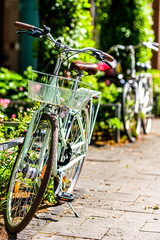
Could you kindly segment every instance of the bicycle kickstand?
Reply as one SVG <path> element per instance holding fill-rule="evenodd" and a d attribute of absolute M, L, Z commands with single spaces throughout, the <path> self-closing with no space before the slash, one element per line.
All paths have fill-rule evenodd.
<path fill-rule="evenodd" d="M 79 218 L 80 216 L 79 215 L 73 207 L 71 203 L 74 199 L 74 195 L 70 193 L 64 192 L 60 192 L 58 195 L 58 197 L 59 199 L 64 201 L 68 203 L 69 207 L 71 208 L 75 215 L 75 216 Z"/>

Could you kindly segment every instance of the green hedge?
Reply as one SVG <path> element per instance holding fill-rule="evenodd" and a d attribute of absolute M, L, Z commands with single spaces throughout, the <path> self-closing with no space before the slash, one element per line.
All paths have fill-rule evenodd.
<path fill-rule="evenodd" d="M 98 30 L 99 36 L 100 48 L 106 51 L 112 46 L 116 44 L 129 45 L 136 45 L 142 41 L 154 41 L 154 34 L 152 28 L 153 21 L 152 19 L 153 11 L 151 7 L 152 0 L 125 0 L 121 1 L 113 0 L 105 0 L 107 1 L 100 0 L 96 0 L 97 11 L 96 26 Z M 137 61 L 145 62 L 150 59 L 152 55 L 150 49 L 141 48 L 136 51 L 136 55 Z M 125 70 L 129 66 L 129 62 L 125 56 L 123 59 L 123 63 Z"/>
<path fill-rule="evenodd" d="M 51 32 L 54 38 L 60 40 L 64 44 L 69 44 L 70 47 L 80 47 L 93 46 L 94 42 L 92 39 L 92 31 L 93 27 L 92 24 L 92 20 L 89 9 L 90 5 L 87 0 L 63 0 L 65 1 L 57 0 L 51 0 L 53 1 L 48 0 L 42 1 L 44 0 L 38 0 L 41 25 L 46 25 L 51 28 Z M 39 69 L 46 71 L 53 74 L 54 69 L 55 59 L 55 54 L 59 54 L 58 53 L 51 44 L 47 41 L 43 41 L 40 43 L 39 54 Z M 49 62 L 50 64 L 46 70 L 46 67 Z"/>

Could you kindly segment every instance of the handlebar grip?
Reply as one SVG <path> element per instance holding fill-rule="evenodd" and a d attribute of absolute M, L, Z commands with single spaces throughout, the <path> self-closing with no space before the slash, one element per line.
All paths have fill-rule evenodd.
<path fill-rule="evenodd" d="M 102 52 L 103 57 L 104 55 L 104 60 L 111 62 L 115 59 L 110 55 L 104 52 Z"/>
<path fill-rule="evenodd" d="M 14 24 L 15 26 L 16 27 L 23 30 L 30 30 L 35 29 L 35 26 L 31 25 L 21 22 L 16 21 Z"/>

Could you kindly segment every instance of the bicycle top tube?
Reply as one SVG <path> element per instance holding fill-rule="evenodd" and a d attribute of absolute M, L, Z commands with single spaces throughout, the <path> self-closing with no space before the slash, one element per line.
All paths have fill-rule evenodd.
<path fill-rule="evenodd" d="M 67 45 L 63 45 L 60 40 L 55 40 L 51 34 L 50 33 L 51 29 L 48 27 L 44 26 L 43 25 L 44 29 L 38 28 L 32 25 L 16 21 L 15 24 L 16 27 L 23 30 L 24 31 L 19 31 L 16 33 L 20 33 L 30 35 L 34 37 L 39 37 L 47 36 L 52 43 L 52 44 L 55 48 L 60 49 L 67 53 L 68 52 L 84 53 L 88 53 L 88 55 L 90 51 L 92 56 L 93 56 L 100 61 L 106 62 L 112 69 L 112 66 L 107 62 L 111 62 L 115 59 L 112 56 L 100 50 L 90 47 L 79 49 L 75 49 L 71 48 Z"/>

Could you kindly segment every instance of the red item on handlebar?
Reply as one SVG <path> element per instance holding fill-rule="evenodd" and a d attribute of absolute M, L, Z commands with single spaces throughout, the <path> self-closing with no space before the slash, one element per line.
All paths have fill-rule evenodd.
<path fill-rule="evenodd" d="M 105 71 L 104 72 L 108 70 L 109 69 L 111 68 L 106 64 L 107 63 L 101 62 L 96 65 L 98 65 L 98 69 L 101 71 Z"/>

